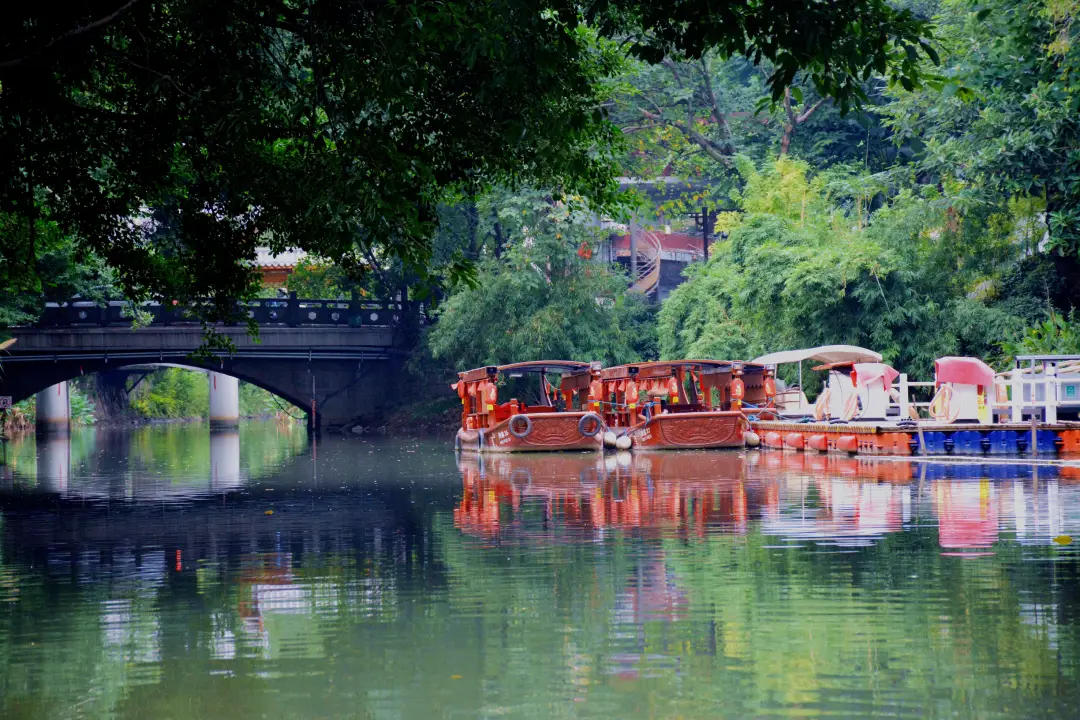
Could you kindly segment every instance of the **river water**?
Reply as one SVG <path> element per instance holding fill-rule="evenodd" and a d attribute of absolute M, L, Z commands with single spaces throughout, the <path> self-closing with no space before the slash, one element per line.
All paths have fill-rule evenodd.
<path fill-rule="evenodd" d="M 77 430 L 70 440 L 11 442 L 0 475 L 0 718 L 379 718 L 486 717 L 651 718 L 869 716 L 1000 718 L 1080 716 L 1080 472 L 1075 468 L 870 462 L 779 453 L 728 452 L 598 456 L 572 455 L 457 460 L 450 443 L 324 439 L 313 445 L 300 428 L 249 422 L 236 433 L 212 433 L 203 425 L 151 427 L 131 431 Z"/>

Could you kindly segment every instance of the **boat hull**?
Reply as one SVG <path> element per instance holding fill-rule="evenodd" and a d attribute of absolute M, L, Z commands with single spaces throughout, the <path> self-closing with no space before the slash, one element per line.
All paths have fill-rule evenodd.
<path fill-rule="evenodd" d="M 703 411 L 699 412 L 665 414 L 657 415 L 642 423 L 626 430 L 625 434 L 629 435 L 636 450 L 739 448 L 744 446 L 747 422 L 741 412 L 731 411 Z"/>
<path fill-rule="evenodd" d="M 580 429 L 581 419 L 589 413 L 577 412 L 555 412 L 551 413 L 531 413 L 527 415 L 531 422 L 531 430 L 521 438 L 510 432 L 510 419 L 500 422 L 493 427 L 476 430 L 458 429 L 456 446 L 463 452 L 502 453 L 567 451 L 598 451 L 602 449 L 603 428 L 592 437 L 583 434 Z"/>

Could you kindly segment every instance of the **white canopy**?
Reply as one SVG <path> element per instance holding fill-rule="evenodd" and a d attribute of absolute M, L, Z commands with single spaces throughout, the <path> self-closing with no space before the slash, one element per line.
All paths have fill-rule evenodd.
<path fill-rule="evenodd" d="M 830 345 L 812 348 L 775 352 L 758 357 L 753 362 L 758 364 L 773 365 L 800 362 L 804 360 L 816 360 L 827 364 L 843 362 L 882 362 L 882 356 L 878 353 L 861 347 L 849 345 Z"/>

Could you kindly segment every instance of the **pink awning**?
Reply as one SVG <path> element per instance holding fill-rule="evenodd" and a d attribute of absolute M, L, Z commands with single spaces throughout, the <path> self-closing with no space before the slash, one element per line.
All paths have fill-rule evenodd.
<path fill-rule="evenodd" d="M 853 368 L 853 373 L 855 377 L 855 383 L 857 387 L 869 387 L 878 381 L 883 382 L 883 388 L 887 391 L 899 376 L 899 372 L 890 366 L 882 363 L 854 363 Z"/>
<path fill-rule="evenodd" d="M 993 385 L 995 373 L 991 367 L 979 359 L 968 357 L 945 357 L 937 360 L 935 364 L 935 379 L 937 386 L 945 382 L 951 383 L 989 387 Z"/>

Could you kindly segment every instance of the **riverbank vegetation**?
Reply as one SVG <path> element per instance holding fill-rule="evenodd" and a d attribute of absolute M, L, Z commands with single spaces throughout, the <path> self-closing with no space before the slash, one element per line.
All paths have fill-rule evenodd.
<path fill-rule="evenodd" d="M 686 191 L 650 202 L 639 197 L 638 214 L 693 232 L 685 214 L 704 205 L 723 208 L 708 262 L 690 265 L 685 283 L 660 304 L 654 333 L 635 326 L 637 337 L 655 337 L 655 357 L 750 358 L 770 350 L 842 342 L 871 346 L 896 365 L 920 377 L 929 374 L 935 357 L 953 354 L 980 356 L 1000 365 L 1017 352 L 1080 353 L 1080 326 L 1073 308 L 1080 300 L 1080 216 L 1072 199 L 1080 187 L 1078 60 L 1069 4 L 1000 0 L 977 4 L 961 0 L 900 4 L 932 24 L 936 59 L 922 61 L 926 83 L 919 88 L 871 74 L 859 81 L 868 102 L 844 115 L 838 102 L 817 92 L 809 77 L 799 74 L 777 100 L 768 93 L 769 63 L 755 65 L 742 56 L 664 57 L 660 63 L 629 63 L 611 90 L 611 117 L 625 139 L 624 173 L 638 177 L 676 176 L 693 183 Z M 516 356 L 506 330 L 542 311 L 513 294 L 514 269 L 484 260 L 480 289 L 459 285 L 446 304 L 456 319 L 431 333 L 429 346 L 438 356 L 490 361 L 543 355 L 548 346 L 534 340 Z M 445 337 L 476 338 L 470 350 L 489 341 L 502 352 L 469 353 L 463 340 L 447 344 Z M 605 357 L 587 347 L 563 347 L 575 360 Z M 571 248 L 584 228 L 562 228 Z M 621 325 L 612 312 L 606 323 L 613 330 Z"/>
<path fill-rule="evenodd" d="M 652 319 L 653 313 L 641 297 L 626 292 L 627 276 L 615 269 L 588 259 L 601 234 L 584 213 L 537 193 L 503 194 L 491 213 L 482 213 L 478 236 L 498 238 L 492 252 L 481 255 L 475 282 L 461 285 L 440 307 L 426 344 L 433 357 L 461 370 L 482 365 L 506 363 L 526 358 L 594 359 L 615 363 L 637 360 L 655 355 L 655 335 Z"/>
<path fill-rule="evenodd" d="M 87 387 L 87 382 L 72 381 L 68 386 L 71 424 L 79 426 L 95 425 L 99 419 L 96 405 Z M 0 433 L 6 436 L 18 435 L 34 431 L 36 420 L 36 398 L 32 397 L 24 401 L 17 403 L 3 415 Z"/>

